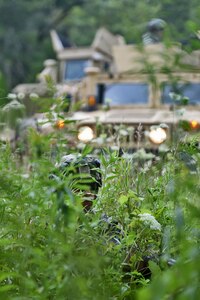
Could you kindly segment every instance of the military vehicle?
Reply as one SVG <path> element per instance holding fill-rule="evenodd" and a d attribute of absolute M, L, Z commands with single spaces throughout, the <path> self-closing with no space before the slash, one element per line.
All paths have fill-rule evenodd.
<path fill-rule="evenodd" d="M 136 46 L 123 44 L 113 47 L 114 72 L 103 73 L 99 70 L 88 70 L 82 82 L 82 87 L 81 94 L 87 104 L 84 109 L 73 114 L 72 118 L 77 120 L 78 132 L 78 139 L 83 142 L 91 142 L 95 145 L 107 145 L 125 148 L 136 149 L 142 147 L 153 150 L 158 148 L 158 146 L 172 139 L 173 134 L 175 127 L 181 124 L 186 133 L 197 133 L 200 128 L 200 52 L 196 51 L 190 54 L 185 53 L 179 46 L 168 48 L 163 44 L 149 45 L 140 48 Z M 189 102 L 184 113 L 180 105 L 185 103 L 188 97 Z"/>
<path fill-rule="evenodd" d="M 157 149 L 159 145 L 171 140 L 175 126 L 180 123 L 187 132 L 198 134 L 200 127 L 200 49 L 189 54 L 181 49 L 181 45 L 166 46 L 162 43 L 143 45 L 126 45 L 122 37 L 113 35 L 103 28 L 98 31 L 92 44 L 89 48 L 64 48 L 56 32 L 51 32 L 54 50 L 56 51 L 58 60 L 57 69 L 54 61 L 50 60 L 46 62 L 46 67 L 39 76 L 40 83 L 33 85 L 21 85 L 15 88 L 15 92 L 31 92 L 35 91 L 41 95 L 45 93 L 45 75 L 51 75 L 60 94 L 70 95 L 72 103 L 81 100 L 84 104 L 80 110 L 66 117 L 76 121 L 77 131 L 77 141 L 99 145 L 107 145 L 135 149 L 142 147 L 149 149 Z M 184 113 L 180 103 L 184 104 L 189 98 L 189 103 Z M 36 88 L 41 87 L 41 91 Z"/>

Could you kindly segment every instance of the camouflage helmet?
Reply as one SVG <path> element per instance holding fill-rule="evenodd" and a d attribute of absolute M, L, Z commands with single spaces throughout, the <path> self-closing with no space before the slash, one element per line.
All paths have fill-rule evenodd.
<path fill-rule="evenodd" d="M 100 171 L 101 165 L 100 161 L 98 158 L 91 156 L 87 156 L 83 157 L 79 154 L 70 154 L 62 157 L 60 163 L 56 165 L 56 166 L 60 172 L 61 171 L 65 176 L 69 173 L 67 172 L 72 172 L 80 175 L 84 173 L 87 174 L 91 181 L 89 184 L 89 188 L 90 192 L 97 193 L 100 186 L 101 187 L 102 186 L 102 182 L 101 169 Z M 73 170 L 69 168 L 73 166 Z M 81 180 L 81 175 L 80 178 Z"/>
<path fill-rule="evenodd" d="M 150 32 L 154 32 L 164 30 L 165 26 L 166 26 L 166 22 L 164 20 L 160 19 L 156 19 L 158 18 L 154 19 L 153 19 L 148 22 L 147 27 L 148 31 Z"/>

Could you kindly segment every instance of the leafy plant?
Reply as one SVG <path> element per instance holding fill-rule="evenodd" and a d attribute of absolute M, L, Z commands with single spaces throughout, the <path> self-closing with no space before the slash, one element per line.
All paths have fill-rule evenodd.
<path fill-rule="evenodd" d="M 88 145 L 78 153 L 85 158 L 91 153 L 100 159 L 102 168 L 98 169 L 102 177 L 102 186 L 92 198 L 92 208 L 86 212 L 83 208 L 83 203 L 87 200 L 90 183 L 86 174 L 77 174 L 70 169 L 63 171 L 55 167 L 64 155 L 79 152 L 66 142 L 64 131 L 55 130 L 54 132 L 45 136 L 34 130 L 29 130 L 27 134 L 26 145 L 30 151 L 24 152 L 22 161 L 19 156 L 19 148 L 14 150 L 10 142 L 0 144 L 0 271 L 0 298 L 5 299 L 108 299 L 188 299 L 197 299 L 199 292 L 199 265 L 200 207 L 198 202 L 199 194 L 199 150 L 194 145 L 177 142 L 175 150 L 173 144 L 164 157 L 155 158 L 141 150 L 134 154 L 122 153 L 104 148 L 100 155 Z M 59 102 L 55 108 L 57 113 L 62 109 Z M 67 125 L 68 120 L 63 119 Z"/>

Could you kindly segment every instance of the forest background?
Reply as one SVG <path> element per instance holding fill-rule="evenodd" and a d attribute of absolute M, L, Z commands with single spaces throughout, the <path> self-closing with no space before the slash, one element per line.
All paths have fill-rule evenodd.
<path fill-rule="evenodd" d="M 163 18 L 168 24 L 168 29 L 171 39 L 177 41 L 187 41 L 195 31 L 200 28 L 200 7 L 199 0 L 134 0 L 35 0 L 31 1 L 25 0 L 0 0 L 0 70 L 1 74 L 0 83 L 0 89 L 4 92 L 5 86 L 10 89 L 19 83 L 26 82 L 35 82 L 36 76 L 41 70 L 43 66 L 43 61 L 48 58 L 56 58 L 52 48 L 49 31 L 52 29 L 56 29 L 62 38 L 66 46 L 85 46 L 90 45 L 97 29 L 103 26 L 115 34 L 121 34 L 125 39 L 127 43 L 137 43 L 141 42 L 141 36 L 146 30 L 146 24 L 152 18 Z"/>

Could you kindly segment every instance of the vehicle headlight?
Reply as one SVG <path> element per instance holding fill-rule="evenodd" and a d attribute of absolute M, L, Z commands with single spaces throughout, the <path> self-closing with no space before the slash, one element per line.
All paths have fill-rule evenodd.
<path fill-rule="evenodd" d="M 91 127 L 87 126 L 82 126 L 84 127 L 80 127 L 78 133 L 78 139 L 83 142 L 87 142 L 91 141 L 94 137 L 94 133 Z"/>
<path fill-rule="evenodd" d="M 65 127 L 65 123 L 64 120 L 58 120 L 56 123 L 56 128 L 59 129 L 63 129 Z"/>
<path fill-rule="evenodd" d="M 195 130 L 200 128 L 200 126 L 199 122 L 195 121 L 197 120 L 194 120 L 190 121 L 190 128 L 194 130 Z"/>
<path fill-rule="evenodd" d="M 152 129 L 149 134 L 149 137 L 152 143 L 153 142 L 155 144 L 159 144 L 163 143 L 166 139 L 167 137 L 166 130 L 162 128 L 158 127 L 159 128 Z"/>

